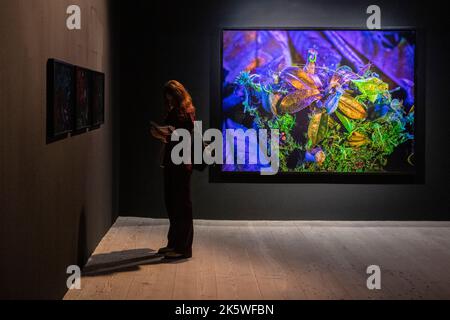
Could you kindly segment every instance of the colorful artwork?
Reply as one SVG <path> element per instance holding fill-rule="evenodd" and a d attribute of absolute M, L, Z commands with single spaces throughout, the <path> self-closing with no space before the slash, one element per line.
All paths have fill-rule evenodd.
<path fill-rule="evenodd" d="M 52 139 L 59 137 L 71 132 L 73 129 L 73 116 L 75 101 L 75 78 L 73 66 L 61 62 L 50 60 L 49 63 L 49 71 L 48 75 L 49 79 L 49 98 L 48 133 L 48 137 Z"/>
<path fill-rule="evenodd" d="M 415 101 L 414 76 L 415 62 L 415 31 L 297 30 L 225 30 L 223 34 L 223 46 L 222 123 L 223 129 L 278 129 L 280 133 L 280 172 L 378 173 L 414 171 L 414 141 Z M 249 172 L 260 171 L 262 164 L 226 164 L 221 167 L 224 172 Z"/>
<path fill-rule="evenodd" d="M 88 128 L 90 125 L 90 92 L 90 72 L 86 69 L 80 67 L 76 67 L 76 93 L 75 116 L 75 130 L 82 130 Z"/>
<path fill-rule="evenodd" d="M 92 126 L 98 126 L 104 123 L 105 110 L 104 109 L 104 98 L 105 78 L 104 74 L 97 72 L 92 72 Z"/>

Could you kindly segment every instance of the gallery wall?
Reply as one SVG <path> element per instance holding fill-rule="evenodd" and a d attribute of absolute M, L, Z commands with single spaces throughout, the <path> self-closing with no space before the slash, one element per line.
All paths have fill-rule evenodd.
<path fill-rule="evenodd" d="M 0 258 L 0 298 L 32 298 L 55 299 L 62 298 L 66 291 L 66 269 L 69 265 L 82 264 L 94 249 L 113 221 L 112 115 L 110 94 L 111 68 L 109 17 L 109 4 L 107 0 L 18 0 L 1 0 L 0 5 L 0 105 Z M 106 73 L 106 123 L 101 129 L 46 145 L 46 62 L 50 57 Z M 82 30 L 70 32 L 66 27 L 66 8 L 72 4 L 78 4 L 82 11 Z"/>
<path fill-rule="evenodd" d="M 170 2 L 133 0 L 123 4 L 119 14 L 121 21 L 121 111 L 120 115 L 121 139 L 120 212 L 124 215 L 152 217 L 165 217 L 162 190 L 162 173 L 159 167 L 159 143 L 149 137 L 149 120 L 162 121 L 163 109 L 161 89 L 166 80 L 177 79 L 184 83 L 191 92 L 198 111 L 198 118 L 204 121 L 204 128 L 209 128 L 210 110 L 220 107 L 211 93 L 219 83 L 216 78 L 220 65 L 218 53 L 220 29 L 226 27 L 342 27 L 366 28 L 366 9 L 372 2 L 363 1 L 299 0 L 246 0 Z M 426 105 L 418 107 L 426 108 L 426 183 L 419 185 L 284 184 L 209 184 L 207 172 L 194 174 L 193 182 L 194 217 L 205 219 L 322 219 L 385 220 L 410 219 L 421 220 L 450 218 L 448 182 L 449 174 L 448 128 L 447 119 L 449 115 L 445 68 L 448 64 L 446 54 L 448 33 L 441 25 L 438 7 L 416 5 L 410 1 L 376 1 L 382 7 L 382 25 L 386 27 L 413 26 L 425 29 L 426 36 L 425 59 L 421 61 L 427 73 L 418 75 L 426 84 Z"/>

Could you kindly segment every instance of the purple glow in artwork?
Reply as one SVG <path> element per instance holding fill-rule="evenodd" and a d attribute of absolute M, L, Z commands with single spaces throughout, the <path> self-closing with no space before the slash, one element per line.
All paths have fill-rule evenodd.
<path fill-rule="evenodd" d="M 222 129 L 277 129 L 281 132 L 280 149 L 280 172 L 328 172 L 332 173 L 385 172 L 409 172 L 414 170 L 415 70 L 415 32 L 410 30 L 399 31 L 339 30 L 224 30 L 223 35 Z M 222 171 L 251 172 L 260 170 L 261 164 L 222 165 Z M 227 155 L 224 149 L 226 159 L 236 155 Z"/>

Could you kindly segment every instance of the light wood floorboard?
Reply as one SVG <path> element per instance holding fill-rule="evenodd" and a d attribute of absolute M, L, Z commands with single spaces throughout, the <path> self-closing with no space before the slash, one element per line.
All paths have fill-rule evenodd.
<path fill-rule="evenodd" d="M 83 271 L 82 290 L 70 290 L 65 296 L 66 300 L 106 299 L 110 300 L 125 299 L 169 299 L 182 300 L 247 299 L 256 300 L 273 299 L 277 300 L 304 299 L 450 299 L 450 222 L 375 222 L 309 221 L 195 221 L 194 256 L 189 260 L 174 262 L 165 262 L 155 255 L 157 249 L 165 245 L 168 221 L 159 219 L 119 218 L 99 245 Z M 381 269 L 381 290 L 368 290 L 366 286 L 366 268 L 370 265 L 378 265 Z"/>

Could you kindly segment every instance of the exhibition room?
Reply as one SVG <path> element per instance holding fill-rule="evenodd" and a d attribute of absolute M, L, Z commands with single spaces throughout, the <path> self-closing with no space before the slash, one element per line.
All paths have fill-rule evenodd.
<path fill-rule="evenodd" d="M 211 317 L 221 309 L 212 301 L 226 301 L 234 307 L 222 310 L 226 315 L 278 315 L 277 301 L 318 300 L 450 300 L 450 290 L 449 113 L 447 19 L 442 8 L 409 1 L 253 0 L 167 1 L 126 0 L 0 0 L 0 298 L 4 300 L 132 300 L 178 302 L 167 309 L 177 315 Z"/>

